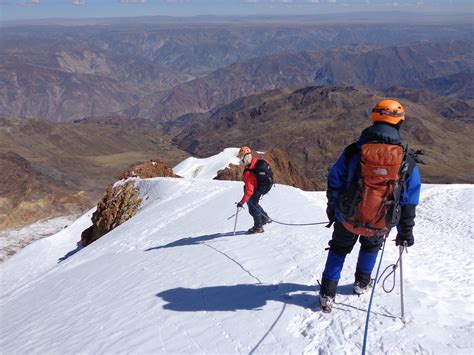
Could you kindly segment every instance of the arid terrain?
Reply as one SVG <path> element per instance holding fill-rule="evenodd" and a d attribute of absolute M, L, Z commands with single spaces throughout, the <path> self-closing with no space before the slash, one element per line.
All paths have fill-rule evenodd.
<path fill-rule="evenodd" d="M 112 183 L 128 166 L 153 158 L 162 157 L 173 165 L 189 155 L 174 147 L 163 131 L 146 120 L 131 120 L 114 117 L 83 120 L 75 122 L 57 123 L 45 121 L 18 119 L 0 119 L 0 164 L 2 177 L 0 185 L 0 228 L 15 227 L 48 217 L 74 213 L 87 209 L 93 206 L 108 184 Z"/>
<path fill-rule="evenodd" d="M 355 139 L 363 128 L 369 125 L 369 112 L 375 101 L 386 96 L 396 98 L 406 105 L 408 117 L 403 133 L 411 147 L 425 150 L 424 182 L 473 182 L 472 173 L 474 166 L 470 138 L 473 132 L 474 102 L 472 79 L 474 65 L 472 25 L 464 21 L 425 17 L 410 20 L 352 19 L 342 16 L 331 22 L 320 17 L 246 19 L 242 18 L 196 18 L 192 19 L 144 18 L 118 23 L 112 20 L 68 21 L 46 24 L 39 22 L 1 28 L 0 67 L 0 159 L 1 168 L 0 229 L 21 226 L 45 218 L 75 213 L 94 206 L 105 188 L 130 166 L 151 159 L 161 159 L 171 167 L 188 155 L 208 156 L 230 146 L 250 145 L 259 150 L 278 148 L 319 188 L 323 187 L 327 170 L 344 146 Z"/>

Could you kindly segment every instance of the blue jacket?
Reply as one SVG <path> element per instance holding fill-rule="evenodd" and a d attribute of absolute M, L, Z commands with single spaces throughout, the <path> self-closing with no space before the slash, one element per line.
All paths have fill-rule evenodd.
<path fill-rule="evenodd" d="M 328 177 L 328 204 L 333 204 L 336 208 L 336 217 L 339 222 L 343 223 L 342 215 L 338 208 L 338 202 L 341 195 L 354 179 L 354 176 L 360 163 L 360 156 L 361 146 L 366 143 L 377 141 L 392 144 L 401 144 L 402 142 L 398 129 L 388 124 L 379 123 L 368 128 L 363 131 L 358 141 L 346 147 L 336 162 L 331 168 Z M 415 207 L 419 202 L 421 183 L 420 173 L 415 161 L 409 155 L 409 169 L 406 184 L 406 189 L 402 192 L 400 204 L 402 207 L 402 218 L 398 227 L 399 231 L 407 233 L 411 233 L 414 225 L 415 211 Z"/>

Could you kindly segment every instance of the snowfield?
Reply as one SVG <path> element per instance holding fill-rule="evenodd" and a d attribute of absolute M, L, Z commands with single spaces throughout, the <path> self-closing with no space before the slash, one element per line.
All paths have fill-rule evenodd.
<path fill-rule="evenodd" d="M 239 214 L 237 234 L 232 236 L 234 220 L 226 218 L 235 213 L 235 204 L 242 196 L 242 182 L 214 181 L 210 172 L 225 167 L 236 150 L 227 150 L 219 156 L 205 160 L 187 160 L 174 170 L 185 175 L 184 179 L 160 178 L 135 181 L 145 202 L 135 217 L 84 249 L 77 247 L 81 232 L 90 225 L 90 211 L 69 227 L 55 235 L 33 243 L 0 265 L 1 280 L 0 303 L 0 351 L 4 354 L 126 353 L 143 354 L 197 353 L 202 354 L 247 353 L 298 354 L 353 354 L 361 351 L 369 295 L 352 296 L 352 285 L 358 247 L 347 257 L 333 314 L 320 313 L 317 297 L 319 287 L 317 282 L 323 270 L 331 231 L 323 226 L 290 227 L 274 223 L 266 226 L 264 235 L 244 235 L 253 222 L 246 210 Z M 401 323 L 398 273 L 394 292 L 386 294 L 378 284 L 375 294 L 368 337 L 368 354 L 473 354 L 473 269 L 471 265 L 473 238 L 474 187 L 470 185 L 425 185 L 423 189 L 414 232 L 416 241 L 404 258 L 406 324 Z M 325 192 L 307 192 L 278 184 L 261 202 L 274 220 L 290 223 L 325 222 Z M 398 254 L 391 235 L 389 239 L 381 269 L 396 261 Z"/>
<path fill-rule="evenodd" d="M 29 244 L 35 241 L 52 235 L 57 233 L 68 226 L 77 219 L 78 215 L 72 215 L 70 216 L 63 216 L 39 221 L 22 228 L 9 229 L 0 231 L 0 262 L 4 261 Z"/>

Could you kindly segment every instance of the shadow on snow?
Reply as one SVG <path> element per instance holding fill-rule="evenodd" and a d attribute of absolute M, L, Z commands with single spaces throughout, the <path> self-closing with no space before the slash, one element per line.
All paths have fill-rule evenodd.
<path fill-rule="evenodd" d="M 164 305 L 163 309 L 186 312 L 205 311 L 220 311 L 257 310 L 266 305 L 268 301 L 275 301 L 299 306 L 305 308 L 311 308 L 314 310 L 319 310 L 319 303 L 316 295 L 319 290 L 319 286 L 312 286 L 290 283 L 275 284 L 277 285 L 259 284 L 243 284 L 228 286 L 213 286 L 194 289 L 186 288 L 175 288 L 158 293 L 155 295 L 168 303 Z"/>
<path fill-rule="evenodd" d="M 233 232 L 229 232 L 227 233 L 219 233 L 207 235 L 204 235 L 196 237 L 188 237 L 177 240 L 162 246 L 152 247 L 145 250 L 146 251 L 156 250 L 165 248 L 169 248 L 183 246 L 195 245 L 204 243 L 204 242 L 223 237 L 233 237 Z M 236 231 L 235 236 L 241 235 L 245 235 L 247 231 Z"/>
<path fill-rule="evenodd" d="M 58 263 L 60 263 L 64 261 L 79 251 L 83 248 L 82 245 L 81 241 L 79 241 L 76 243 L 76 247 L 75 249 L 70 251 L 65 255 L 62 257 L 58 259 Z"/>

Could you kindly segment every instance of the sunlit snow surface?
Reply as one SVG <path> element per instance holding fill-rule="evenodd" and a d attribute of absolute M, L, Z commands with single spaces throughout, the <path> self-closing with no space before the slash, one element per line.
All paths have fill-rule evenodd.
<path fill-rule="evenodd" d="M 60 216 L 62 217 L 53 218 L 39 221 L 25 227 L 0 231 L 0 262 L 4 261 L 29 244 L 35 241 L 54 234 L 70 225 L 78 216 Z"/>
<path fill-rule="evenodd" d="M 321 313 L 317 304 L 317 281 L 324 267 L 331 231 L 323 226 L 292 227 L 275 224 L 265 225 L 265 234 L 247 235 L 241 233 L 253 224 L 246 209 L 239 215 L 237 236 L 231 236 L 235 220 L 226 218 L 235 213 L 235 204 L 242 196 L 242 182 L 213 181 L 210 172 L 193 179 L 156 178 L 136 181 L 145 202 L 138 215 L 86 248 L 77 250 L 80 232 L 90 224 L 87 215 L 57 235 L 35 242 L 1 265 L 0 328 L 0 348 L 3 353 L 172 353 L 292 353 L 350 354 L 360 352 L 369 295 L 353 296 L 351 286 L 359 246 L 348 256 L 338 291 L 336 307 L 331 315 Z M 470 185 L 426 185 L 423 189 L 414 232 L 416 243 L 404 257 L 406 326 L 400 320 L 400 300 L 398 282 L 394 292 L 387 294 L 378 286 L 375 295 L 368 340 L 368 353 L 407 354 L 415 353 L 464 354 L 473 353 L 473 273 L 471 265 L 473 238 L 472 228 L 474 187 Z M 325 221 L 325 192 L 306 192 L 278 184 L 261 202 L 264 207 L 275 220 L 291 223 L 303 223 Z M 396 261 L 398 251 L 391 235 L 381 269 Z M 193 171 L 193 163 L 183 162 L 187 171 Z M 199 160 L 195 167 L 204 165 Z"/>

